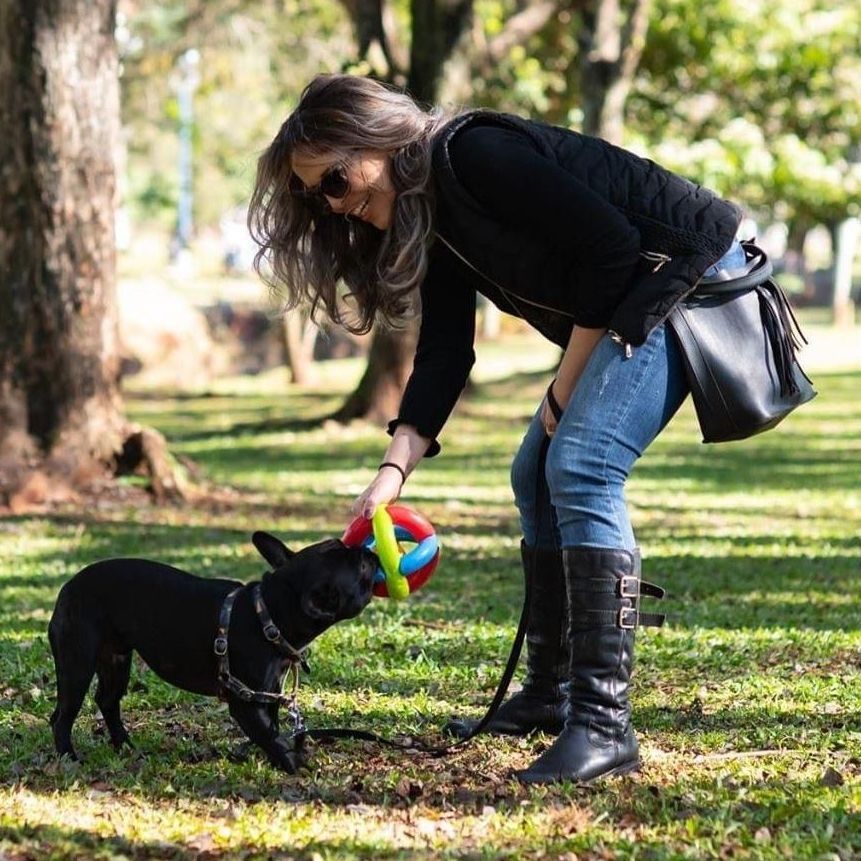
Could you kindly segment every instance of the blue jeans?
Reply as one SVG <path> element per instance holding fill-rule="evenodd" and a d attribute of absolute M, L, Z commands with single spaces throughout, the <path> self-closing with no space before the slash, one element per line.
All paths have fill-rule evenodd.
<path fill-rule="evenodd" d="M 548 447 L 544 475 L 538 476 L 540 450 L 545 436 L 538 408 L 513 463 L 511 477 L 524 540 L 529 546 L 597 547 L 633 550 L 636 544 L 624 494 L 626 480 L 637 460 L 672 418 L 688 393 L 682 358 L 673 336 L 664 324 L 653 331 L 647 340 L 626 359 L 623 347 L 605 335 L 596 346 L 587 363 Z M 706 274 L 743 265 L 745 254 L 737 242 Z"/>

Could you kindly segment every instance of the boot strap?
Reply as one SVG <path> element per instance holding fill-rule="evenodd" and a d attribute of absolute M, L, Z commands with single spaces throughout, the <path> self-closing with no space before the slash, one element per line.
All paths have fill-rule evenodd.
<path fill-rule="evenodd" d="M 661 587 L 633 576 L 627 575 L 621 577 L 607 578 L 586 578 L 578 579 L 572 584 L 572 592 L 587 592 L 597 594 L 612 594 L 622 598 L 628 598 L 635 599 L 642 595 L 653 597 L 660 600 L 665 597 L 666 591 Z"/>
<path fill-rule="evenodd" d="M 616 610 L 579 610 L 572 614 L 572 627 L 582 624 L 589 627 L 593 627 L 597 625 L 612 625 L 624 630 L 631 630 L 641 627 L 662 627 L 666 618 L 665 614 L 641 612 L 635 607 L 623 607 Z"/>

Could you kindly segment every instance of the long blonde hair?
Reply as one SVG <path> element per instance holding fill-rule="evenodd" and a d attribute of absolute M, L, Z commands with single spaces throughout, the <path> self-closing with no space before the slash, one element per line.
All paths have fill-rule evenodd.
<path fill-rule="evenodd" d="M 329 318 L 355 333 L 366 333 L 378 317 L 393 325 L 411 312 L 411 295 L 425 276 L 434 218 L 434 201 L 431 173 L 431 147 L 434 136 L 449 118 L 440 110 L 424 111 L 410 96 L 371 79 L 347 75 L 318 75 L 306 86 L 297 105 L 258 160 L 256 181 L 248 212 L 248 227 L 259 248 L 254 261 L 255 269 L 290 309 L 306 300 L 314 313 L 321 305 Z M 391 226 L 384 232 L 362 221 L 316 211 L 301 197 L 289 193 L 292 157 L 298 148 L 306 155 L 335 154 L 346 157 L 363 149 L 383 150 L 391 155 L 391 175 L 396 193 Z M 338 294 L 340 281 L 356 301 L 356 315 L 346 315 Z"/>

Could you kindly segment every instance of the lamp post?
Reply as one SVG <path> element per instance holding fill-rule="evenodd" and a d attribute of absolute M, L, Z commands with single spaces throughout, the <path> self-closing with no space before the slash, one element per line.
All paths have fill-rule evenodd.
<path fill-rule="evenodd" d="M 180 57 L 178 63 L 177 94 L 179 117 L 179 156 L 178 160 L 179 180 L 179 191 L 177 209 L 177 220 L 173 246 L 175 257 L 183 250 L 188 249 L 193 231 L 193 185 L 192 162 L 193 97 L 200 80 L 198 70 L 201 54 L 195 49 L 188 49 Z"/>

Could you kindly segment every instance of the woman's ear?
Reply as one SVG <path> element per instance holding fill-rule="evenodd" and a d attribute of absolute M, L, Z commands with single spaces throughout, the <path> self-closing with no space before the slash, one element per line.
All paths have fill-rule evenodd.
<path fill-rule="evenodd" d="M 252 542 L 258 551 L 269 564 L 275 569 L 281 567 L 287 563 L 287 561 L 295 555 L 284 543 L 274 536 L 266 532 L 260 531 L 255 531 L 252 536 Z"/>

